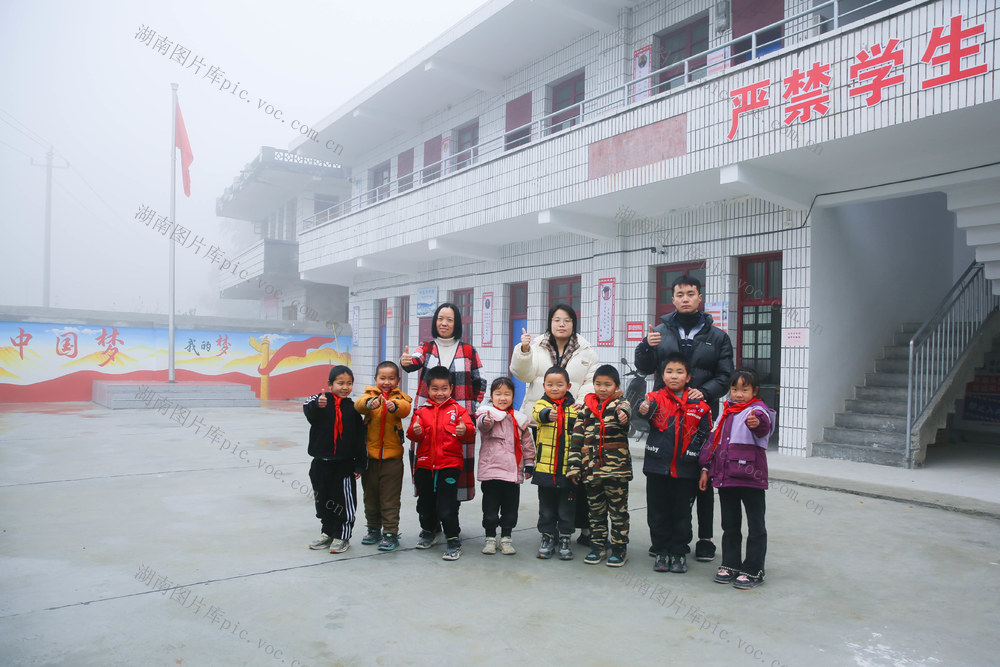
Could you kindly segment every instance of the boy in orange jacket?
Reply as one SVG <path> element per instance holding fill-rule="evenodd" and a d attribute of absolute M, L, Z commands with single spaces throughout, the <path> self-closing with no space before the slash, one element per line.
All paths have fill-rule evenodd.
<path fill-rule="evenodd" d="M 365 545 L 378 544 L 378 551 L 392 551 L 399 547 L 398 533 L 403 475 L 403 433 L 401 421 L 410 414 L 412 399 L 398 388 L 400 377 L 399 367 L 391 361 L 384 361 L 376 367 L 375 386 L 368 386 L 355 403 L 355 410 L 364 417 L 369 464 L 362 481 L 367 532 L 361 543 Z"/>
<path fill-rule="evenodd" d="M 452 398 L 451 373 L 446 367 L 438 366 L 427 371 L 425 377 L 428 383 L 429 401 L 415 411 L 406 435 L 416 444 L 414 478 L 418 498 L 417 507 L 421 530 L 416 548 L 427 549 L 435 544 L 442 526 L 447 540 L 447 546 L 443 556 L 443 560 L 457 560 L 461 554 L 459 519 L 458 484 L 464 461 L 463 443 L 475 441 L 475 429 L 468 412 Z"/>

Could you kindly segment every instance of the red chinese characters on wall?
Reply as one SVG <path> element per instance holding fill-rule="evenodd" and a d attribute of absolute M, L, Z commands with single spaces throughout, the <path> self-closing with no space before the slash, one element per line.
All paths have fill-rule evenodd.
<path fill-rule="evenodd" d="M 18 348 L 20 357 L 23 361 L 24 357 L 24 347 L 27 347 L 33 337 L 31 334 L 27 333 L 21 328 L 19 326 L 19 335 L 16 337 L 10 337 L 12 345 Z"/>
<path fill-rule="evenodd" d="M 932 68 L 942 68 L 944 72 L 921 81 L 920 89 L 927 89 L 983 74 L 989 71 L 988 63 L 973 64 L 983 51 L 983 45 L 979 43 L 962 44 L 985 33 L 985 23 L 976 24 L 963 29 L 964 17 L 960 14 L 950 18 L 948 25 L 934 27 L 920 61 Z M 851 86 L 848 90 L 849 97 L 862 99 L 867 107 L 871 107 L 884 101 L 886 89 L 904 83 L 906 74 L 903 70 L 905 53 L 899 39 L 890 39 L 861 50 L 854 58 L 849 68 Z M 829 64 L 813 62 L 805 72 L 797 68 L 781 82 L 786 86 L 782 98 L 786 101 L 784 125 L 808 121 L 815 117 L 825 116 L 829 110 L 830 94 L 826 91 L 832 80 Z M 769 78 L 731 91 L 732 119 L 727 139 L 731 140 L 737 135 L 740 116 L 769 107 Z"/>
<path fill-rule="evenodd" d="M 114 360 L 119 351 L 117 345 L 124 342 L 119 336 L 117 329 L 113 327 L 110 336 L 107 332 L 105 328 L 102 328 L 102 334 L 95 339 L 97 343 L 105 348 L 104 352 L 106 356 L 105 361 L 99 364 L 99 367 L 103 367 Z"/>
<path fill-rule="evenodd" d="M 56 343 L 56 354 L 59 356 L 65 356 L 71 358 L 75 358 L 78 353 L 78 347 L 77 334 L 74 332 L 68 332 L 57 336 Z"/>

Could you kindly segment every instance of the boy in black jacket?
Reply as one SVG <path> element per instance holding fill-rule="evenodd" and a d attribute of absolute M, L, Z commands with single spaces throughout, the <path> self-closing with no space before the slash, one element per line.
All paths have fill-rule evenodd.
<path fill-rule="evenodd" d="M 691 397 L 688 385 L 691 378 L 688 359 L 681 353 L 672 353 L 666 357 L 662 375 L 665 387 L 649 394 L 639 407 L 640 414 L 648 416 L 651 428 L 647 438 L 643 470 L 647 478 L 647 517 L 652 543 L 651 553 L 656 555 L 654 572 L 687 573 L 686 556 L 692 536 L 691 508 L 700 474 L 698 457 L 712 427 L 710 407 L 703 399 Z"/>
<path fill-rule="evenodd" d="M 316 515 L 322 522 L 322 536 L 309 545 L 309 549 L 330 549 L 330 553 L 342 553 L 348 549 L 356 511 L 356 481 L 367 468 L 367 450 L 363 430 L 363 421 L 349 397 L 353 387 L 354 378 L 351 369 L 339 364 L 331 369 L 327 389 L 306 401 L 303 409 L 310 426 L 308 452 L 313 458 L 309 473 L 316 507 Z"/>

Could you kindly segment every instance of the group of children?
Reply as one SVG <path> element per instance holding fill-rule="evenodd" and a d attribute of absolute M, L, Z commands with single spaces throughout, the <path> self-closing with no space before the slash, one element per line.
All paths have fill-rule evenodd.
<path fill-rule="evenodd" d="M 406 435 L 411 440 L 410 465 L 421 529 L 415 548 L 428 549 L 445 537 L 444 560 L 457 560 L 461 555 L 458 493 L 464 472 L 463 445 L 481 437 L 477 474 L 483 495 L 484 554 L 516 554 L 511 535 L 518 519 L 520 486 L 527 477 L 538 487 L 540 541 L 537 558 L 574 559 L 570 541 L 574 531 L 575 503 L 584 497 L 588 511 L 591 549 L 583 562 L 620 568 L 628 559 L 629 526 L 628 487 L 633 475 L 627 434 L 634 410 L 621 394 L 619 372 L 611 365 L 601 365 L 593 375 L 594 393 L 574 399 L 567 370 L 554 365 L 543 377 L 544 395 L 533 405 L 530 418 L 513 408 L 514 384 L 507 376 L 495 379 L 490 387 L 490 401 L 471 415 L 453 398 L 450 370 L 441 366 L 425 370 L 429 400 L 414 410 Z M 647 395 L 636 411 L 650 422 L 643 465 L 654 572 L 685 573 L 692 536 L 691 510 L 697 488 L 718 487 L 723 531 L 722 560 L 714 581 L 750 589 L 763 582 L 766 545 L 763 492 L 767 487 L 766 449 L 776 414 L 757 397 L 759 383 L 753 370 L 738 369 L 730 380 L 730 395 L 713 430 L 710 405 L 689 395 L 690 367 L 685 354 L 668 355 L 662 369 L 663 388 Z M 306 402 L 303 409 L 310 424 L 309 453 L 313 458 L 310 474 L 322 536 L 308 546 L 337 553 L 348 550 L 356 506 L 356 479 L 362 480 L 367 531 L 361 542 L 387 552 L 397 549 L 403 473 L 403 419 L 411 413 L 412 399 L 399 389 L 400 369 L 388 360 L 378 365 L 374 384 L 351 402 L 354 377 L 348 366 L 336 366 L 330 371 L 328 388 Z M 748 533 L 745 559 L 742 555 L 742 509 L 747 513 Z"/>

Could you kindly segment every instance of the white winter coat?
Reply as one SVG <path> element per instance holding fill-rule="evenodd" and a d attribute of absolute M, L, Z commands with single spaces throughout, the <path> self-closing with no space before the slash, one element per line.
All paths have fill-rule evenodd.
<path fill-rule="evenodd" d="M 510 365 L 510 371 L 517 379 L 527 384 L 524 399 L 519 410 L 526 414 L 531 414 L 534 403 L 544 395 L 543 384 L 544 374 L 553 364 L 550 352 L 539 344 L 549 335 L 545 333 L 535 338 L 530 345 L 528 353 L 522 352 L 520 342 L 515 346 Z M 565 365 L 571 384 L 570 392 L 578 402 L 582 402 L 586 394 L 593 392 L 593 377 L 599 362 L 597 354 L 588 342 L 580 335 L 576 333 L 578 346 L 577 350 Z"/>

